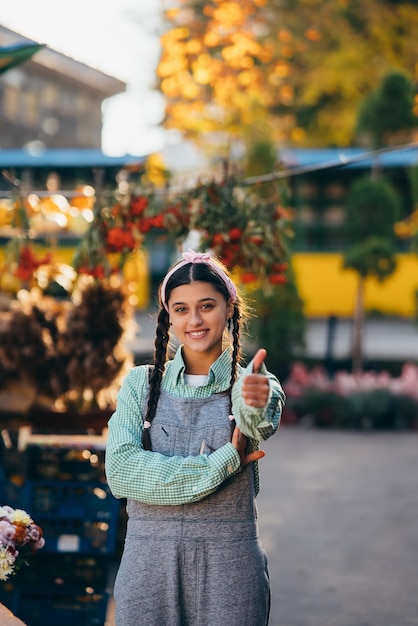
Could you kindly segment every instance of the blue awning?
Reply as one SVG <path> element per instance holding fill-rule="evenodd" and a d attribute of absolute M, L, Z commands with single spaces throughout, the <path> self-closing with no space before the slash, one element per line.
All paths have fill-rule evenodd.
<path fill-rule="evenodd" d="M 324 170 L 329 166 L 363 169 L 368 169 L 377 163 L 380 167 L 385 168 L 410 167 L 418 165 L 418 143 L 414 146 L 390 150 L 386 152 L 377 152 L 374 157 L 367 156 L 370 152 L 363 149 L 354 147 L 340 148 L 285 149 L 279 152 L 279 158 L 285 167 L 289 168 L 310 167 L 319 167 L 324 166 Z"/>
<path fill-rule="evenodd" d="M 139 165 L 145 161 L 145 156 L 136 156 L 127 154 L 122 156 L 111 156 L 107 155 L 98 149 L 73 149 L 47 149 L 37 152 L 33 152 L 22 149 L 0 150 L 0 168 L 3 169 L 15 168 L 20 169 L 31 168 L 55 168 L 110 167 L 119 167 Z"/>

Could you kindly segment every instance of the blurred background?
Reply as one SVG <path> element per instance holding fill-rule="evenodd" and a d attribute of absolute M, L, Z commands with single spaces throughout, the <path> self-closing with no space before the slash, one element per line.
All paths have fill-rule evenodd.
<path fill-rule="evenodd" d="M 27 509 L 44 530 L 47 544 L 23 571 L 0 584 L 0 600 L 30 626 L 73 624 L 113 626 L 112 583 L 122 547 L 125 520 L 124 505 L 109 494 L 103 471 L 107 424 L 121 380 L 131 366 L 152 359 L 157 289 L 162 276 L 184 248 L 209 249 L 223 260 L 254 308 L 244 351 L 248 359 L 260 345 L 268 349 L 267 366 L 281 379 L 288 398 L 282 419 L 286 448 L 273 452 L 259 506 L 267 516 L 262 531 L 271 550 L 277 590 L 287 570 L 305 593 L 308 605 L 275 603 L 272 626 L 385 624 L 377 606 L 403 589 L 404 602 L 386 624 L 417 624 L 409 582 L 418 572 L 399 556 L 416 548 L 408 523 L 418 511 L 413 478 L 397 503 L 400 521 L 382 529 L 389 541 L 375 548 L 386 565 L 399 555 L 398 587 L 376 583 L 360 603 L 362 589 L 348 586 L 338 601 L 356 608 L 336 621 L 336 607 L 318 616 L 314 597 L 330 597 L 309 578 L 298 577 L 300 561 L 279 563 L 281 541 L 303 534 L 289 506 L 294 497 L 303 497 L 306 475 L 318 473 L 330 528 L 342 527 L 332 501 L 351 502 L 341 483 L 329 483 L 329 475 L 341 476 L 361 448 L 376 461 L 350 490 L 364 489 L 362 502 L 377 497 L 371 529 L 391 493 L 376 489 L 376 471 L 389 449 L 400 456 L 392 471 L 414 472 L 418 408 L 418 9 L 413 2 L 381 0 L 204 1 L 91 0 L 58 7 L 52 0 L 16 0 L 0 10 L 0 503 Z M 313 527 L 302 529 L 319 542 L 308 566 L 320 561 L 330 539 L 315 528 L 319 504 L 304 497 L 299 519 L 311 520 Z M 331 468 L 322 465 L 325 443 L 332 432 L 333 445 L 342 447 Z M 276 501 L 273 478 L 283 472 L 297 493 L 280 489 L 282 511 Z M 331 578 L 346 575 L 352 566 L 342 557 Z M 398 499 L 402 476 L 391 484 Z M 291 462 L 292 453 L 298 458 L 298 470 Z"/>

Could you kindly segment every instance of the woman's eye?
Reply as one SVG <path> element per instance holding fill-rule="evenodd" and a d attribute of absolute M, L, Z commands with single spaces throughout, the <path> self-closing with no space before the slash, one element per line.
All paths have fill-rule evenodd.
<path fill-rule="evenodd" d="M 202 304 L 202 309 L 206 310 L 214 308 L 213 307 L 213 305 L 211 304 L 204 304 L 203 306 Z"/>

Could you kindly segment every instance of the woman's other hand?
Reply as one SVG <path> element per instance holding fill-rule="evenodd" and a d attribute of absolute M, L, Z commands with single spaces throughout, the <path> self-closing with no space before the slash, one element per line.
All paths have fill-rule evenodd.
<path fill-rule="evenodd" d="M 245 452 L 247 444 L 247 440 L 246 436 L 242 434 L 238 427 L 235 427 L 232 437 L 231 443 L 237 450 L 240 456 L 241 462 L 241 466 L 245 466 L 249 463 L 259 460 L 265 456 L 265 452 L 261 450 L 254 451 L 248 454 Z"/>

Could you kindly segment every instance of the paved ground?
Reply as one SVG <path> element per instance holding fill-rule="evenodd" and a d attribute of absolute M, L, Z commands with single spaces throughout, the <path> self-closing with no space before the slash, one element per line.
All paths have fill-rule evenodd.
<path fill-rule="evenodd" d="M 375 359 L 416 360 L 418 353 L 418 325 L 415 320 L 396 318 L 367 318 L 364 323 L 363 330 L 363 353 L 365 359 L 371 360 Z M 306 337 L 306 349 L 309 356 L 322 359 L 326 352 L 331 322 L 327 319 L 312 319 L 308 321 Z M 348 358 L 352 351 L 352 319 L 338 319 L 333 327 L 332 342 L 332 353 L 335 358 Z"/>
<path fill-rule="evenodd" d="M 261 463 L 262 490 L 259 497 L 260 529 L 263 542 L 269 556 L 273 596 L 271 626 L 418 626 L 418 433 L 353 433 L 304 430 L 283 427 L 279 434 L 264 445 L 268 454 Z"/>

